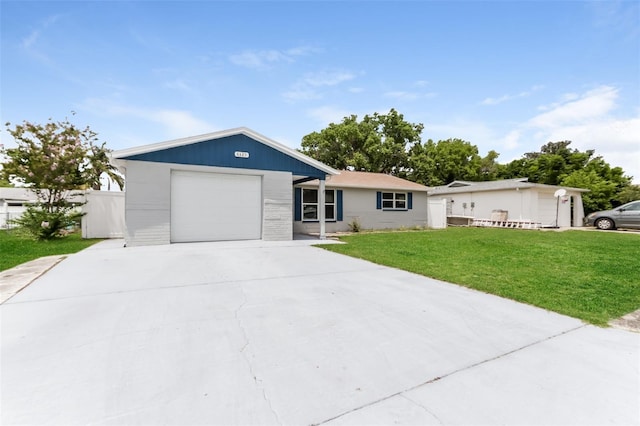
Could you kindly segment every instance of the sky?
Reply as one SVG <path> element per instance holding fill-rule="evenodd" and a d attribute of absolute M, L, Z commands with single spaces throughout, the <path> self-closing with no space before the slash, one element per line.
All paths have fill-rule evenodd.
<path fill-rule="evenodd" d="M 110 149 L 116 150 L 244 126 L 290 147 L 299 149 L 302 138 L 350 115 L 385 114 L 394 108 L 410 123 L 423 123 L 422 141 L 461 138 L 477 146 L 482 157 L 494 149 L 504 164 L 551 141 L 572 140 L 571 147 L 583 151 L 590 149 L 640 184 L 640 2 L 636 1 L 212 1 L 0 1 L 0 123 L 61 121 L 67 118 L 80 127 L 89 126 Z M 2 125 L 0 142 L 8 148 L 16 144 Z"/>

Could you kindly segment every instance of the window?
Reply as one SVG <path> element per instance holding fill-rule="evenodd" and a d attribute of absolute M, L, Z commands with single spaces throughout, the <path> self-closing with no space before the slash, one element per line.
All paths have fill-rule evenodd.
<path fill-rule="evenodd" d="M 302 188 L 302 217 L 303 221 L 319 221 L 318 212 L 318 189 L 308 189 Z M 332 221 L 336 220 L 336 203 L 335 190 L 325 190 L 325 221 Z"/>
<path fill-rule="evenodd" d="M 382 209 L 391 210 L 407 210 L 407 193 L 383 192 L 382 195 Z"/>
<path fill-rule="evenodd" d="M 624 207 L 624 211 L 640 211 L 640 202 L 636 202 L 636 203 L 629 204 Z"/>

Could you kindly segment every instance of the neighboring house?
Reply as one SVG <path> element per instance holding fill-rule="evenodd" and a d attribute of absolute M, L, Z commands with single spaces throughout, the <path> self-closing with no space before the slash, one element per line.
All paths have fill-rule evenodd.
<path fill-rule="evenodd" d="M 325 185 L 325 209 L 326 231 L 331 233 L 351 230 L 355 223 L 363 229 L 390 229 L 424 227 L 428 226 L 427 201 L 427 187 L 419 184 L 386 174 L 350 171 L 340 171 L 340 175 L 329 176 Z M 315 180 L 294 185 L 294 233 L 318 233 L 320 225 L 319 216 L 320 210 L 318 197 L 319 193 L 319 181 Z"/>
<path fill-rule="evenodd" d="M 301 153 L 246 128 L 239 128 L 118 151 L 112 154 L 113 161 L 125 175 L 126 183 L 125 205 L 126 245 L 145 245 L 181 242 L 234 240 L 291 240 L 293 236 L 293 187 L 296 183 L 311 179 L 318 179 L 323 190 L 326 177 L 338 174 L 336 170 Z M 326 237 L 323 225 L 320 230 L 320 238 Z"/>
<path fill-rule="evenodd" d="M 5 229 L 13 226 L 9 222 L 10 220 L 19 218 L 26 210 L 29 205 L 35 203 L 37 200 L 35 193 L 25 188 L 0 187 L 0 229 Z"/>
<path fill-rule="evenodd" d="M 581 194 L 589 190 L 532 183 L 526 178 L 499 181 L 477 182 L 455 181 L 445 186 L 434 187 L 429 189 L 430 199 L 447 199 L 447 216 L 452 217 L 461 217 L 479 219 L 505 218 L 511 221 L 530 222 L 540 227 L 583 227 L 584 212 Z M 560 189 L 564 189 L 564 194 L 558 197 L 554 195 L 561 193 Z"/>

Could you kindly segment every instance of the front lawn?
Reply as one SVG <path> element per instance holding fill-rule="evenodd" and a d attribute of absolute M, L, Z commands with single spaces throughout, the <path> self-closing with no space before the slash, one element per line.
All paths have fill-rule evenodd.
<path fill-rule="evenodd" d="M 449 228 L 445 230 L 356 234 L 339 238 L 349 244 L 323 245 L 325 249 L 487 292 L 578 318 L 596 325 L 606 325 L 608 321 L 640 308 L 640 235 L 602 232 L 568 231 L 562 232 L 504 229 L 467 228 Z"/>
<path fill-rule="evenodd" d="M 37 241 L 21 233 L 17 230 L 0 230 L 0 271 L 6 270 L 22 263 L 36 259 L 40 257 L 54 255 L 69 254 L 77 252 L 92 245 L 101 240 L 99 239 L 82 239 L 80 233 L 71 234 L 64 238 L 47 241 Z"/>

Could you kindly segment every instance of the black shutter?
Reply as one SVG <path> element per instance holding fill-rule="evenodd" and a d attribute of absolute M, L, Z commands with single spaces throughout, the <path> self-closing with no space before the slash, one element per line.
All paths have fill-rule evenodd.
<path fill-rule="evenodd" d="M 294 221 L 301 221 L 302 217 L 302 189 L 298 187 L 297 187 L 295 188 L 294 189 Z"/>

